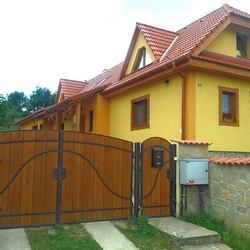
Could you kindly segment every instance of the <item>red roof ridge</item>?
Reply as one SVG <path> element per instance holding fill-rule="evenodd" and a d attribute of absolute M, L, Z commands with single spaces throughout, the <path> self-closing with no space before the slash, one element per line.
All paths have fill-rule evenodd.
<path fill-rule="evenodd" d="M 213 143 L 209 142 L 202 141 L 190 140 L 172 140 L 170 141 L 181 143 L 179 144 L 184 144 L 199 145 L 210 145 Z"/>
<path fill-rule="evenodd" d="M 249 165 L 250 163 L 250 157 L 241 158 L 239 157 L 212 157 L 208 159 L 210 163 L 211 162 L 218 164 L 229 164 L 233 165 L 237 164 L 238 165 L 242 164 L 245 165 Z"/>

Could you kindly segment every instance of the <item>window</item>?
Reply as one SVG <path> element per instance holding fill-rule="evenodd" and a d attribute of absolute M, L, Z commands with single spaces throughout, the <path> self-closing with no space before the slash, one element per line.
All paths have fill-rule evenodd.
<path fill-rule="evenodd" d="M 239 117 L 238 112 L 238 89 L 234 89 L 223 87 L 219 87 L 219 124 L 222 125 L 228 125 L 237 126 L 239 125 L 238 118 Z"/>
<path fill-rule="evenodd" d="M 141 129 L 145 128 L 149 128 L 149 95 L 145 95 L 147 96 L 142 96 L 142 97 L 131 100 L 131 130 Z"/>
<path fill-rule="evenodd" d="M 34 125 L 36 126 L 32 126 L 32 130 L 38 130 L 38 125 Z"/>
<path fill-rule="evenodd" d="M 148 52 L 145 47 L 142 47 L 138 52 L 138 53 L 135 64 L 134 69 L 134 71 L 146 66 L 147 65 L 151 63 L 152 61 L 148 53 Z"/>
<path fill-rule="evenodd" d="M 89 111 L 89 132 L 92 132 L 93 130 L 93 110 Z"/>
<path fill-rule="evenodd" d="M 247 56 L 246 53 L 247 48 L 246 50 L 247 39 L 246 36 L 241 34 L 237 34 L 237 42 L 236 40 L 237 46 L 237 56 L 245 57 Z"/>

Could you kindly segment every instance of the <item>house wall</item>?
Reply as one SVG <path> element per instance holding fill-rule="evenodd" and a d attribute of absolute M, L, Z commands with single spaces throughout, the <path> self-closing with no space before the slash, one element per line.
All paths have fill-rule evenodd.
<path fill-rule="evenodd" d="M 108 135 L 109 133 L 109 100 L 104 98 L 104 97 L 99 94 L 96 95 L 83 100 L 82 103 L 82 108 L 81 115 L 85 115 L 85 132 L 90 132 L 89 129 L 90 118 L 89 113 L 92 109 L 93 111 L 93 131 L 91 132 L 104 135 Z"/>
<path fill-rule="evenodd" d="M 97 100 L 96 121 L 96 125 L 95 129 L 96 133 L 104 135 L 109 135 L 109 122 L 110 118 L 109 109 L 109 100 L 103 97 L 102 95 L 98 94 L 97 95 Z"/>
<path fill-rule="evenodd" d="M 196 140 L 207 141 L 214 143 L 210 146 L 210 150 L 221 151 L 227 151 L 250 152 L 250 147 L 249 145 L 250 137 L 249 129 L 250 125 L 250 100 L 249 96 L 250 90 L 250 85 L 248 81 L 231 78 L 203 73 L 198 72 L 196 75 L 196 110 L 197 114 L 196 119 Z M 221 86 L 239 89 L 239 126 L 219 125 L 219 95 L 218 86 Z"/>
<path fill-rule="evenodd" d="M 152 136 L 159 136 L 168 140 L 181 138 L 180 130 L 181 126 L 181 78 L 178 76 L 169 79 L 169 84 L 163 84 L 163 80 L 130 92 L 126 94 L 115 97 L 110 100 L 110 136 L 112 136 L 128 140 L 135 142 L 144 140 Z M 131 100 L 148 94 L 150 94 L 150 116 L 149 114 L 150 128 L 135 130 L 131 131 Z"/>
<path fill-rule="evenodd" d="M 91 132 L 95 132 L 96 124 L 96 116 L 97 104 L 96 97 L 93 96 L 83 100 L 82 103 L 82 108 L 81 115 L 84 115 L 85 117 L 85 131 L 83 132 L 90 132 L 89 130 L 90 118 L 89 113 L 92 109 L 93 111 L 93 131 Z"/>
<path fill-rule="evenodd" d="M 154 60 L 155 62 L 155 58 L 152 52 L 144 38 L 142 34 L 140 33 L 139 32 L 138 38 L 134 47 L 134 49 L 130 58 L 130 61 L 127 68 L 126 73 L 127 74 L 131 73 L 134 66 L 134 64 L 136 60 L 136 55 L 137 57 L 138 50 L 144 46 L 148 52 L 150 57 L 153 63 Z"/>
<path fill-rule="evenodd" d="M 230 56 L 237 57 L 236 50 L 236 34 L 238 33 L 247 35 L 247 58 L 250 59 L 250 41 L 249 30 L 243 28 L 237 27 L 237 32 L 235 26 L 229 25 L 226 29 L 217 36 L 206 48 L 206 50 Z"/>
<path fill-rule="evenodd" d="M 34 125 L 35 127 L 37 124 L 39 128 L 39 125 L 43 122 L 39 119 L 38 121 L 38 119 L 36 120 L 32 120 L 22 124 L 21 129 L 24 130 L 31 130 Z"/>
<path fill-rule="evenodd" d="M 236 57 L 236 33 L 237 32 L 230 30 L 227 29 L 222 32 L 207 46 L 205 50 L 206 50 L 230 56 Z"/>

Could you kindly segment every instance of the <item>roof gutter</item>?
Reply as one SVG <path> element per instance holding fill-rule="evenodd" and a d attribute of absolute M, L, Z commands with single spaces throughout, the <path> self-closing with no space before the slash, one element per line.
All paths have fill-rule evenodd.
<path fill-rule="evenodd" d="M 186 79 L 184 75 L 179 72 L 176 68 L 176 61 L 173 61 L 172 63 L 173 69 L 177 75 L 178 74 L 182 79 L 182 100 L 181 117 L 181 132 L 182 134 L 181 139 L 183 140 L 187 139 L 185 138 L 186 136 L 185 134 L 186 126 L 185 120 L 186 116 L 185 110 L 186 106 L 185 104 L 186 102 Z"/>

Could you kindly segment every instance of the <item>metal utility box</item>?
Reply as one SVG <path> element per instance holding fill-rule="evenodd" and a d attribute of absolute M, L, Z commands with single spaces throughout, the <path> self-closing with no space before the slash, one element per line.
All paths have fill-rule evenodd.
<path fill-rule="evenodd" d="M 163 152 L 164 154 L 164 149 L 159 147 L 156 147 L 152 148 L 152 166 L 155 167 L 159 167 L 163 166 L 164 162 L 164 158 L 163 154 L 164 156 Z"/>
<path fill-rule="evenodd" d="M 208 160 L 206 159 L 180 159 L 180 184 L 185 185 L 202 185 L 209 184 L 209 178 L 208 173 L 209 175 L 208 166 Z"/>

